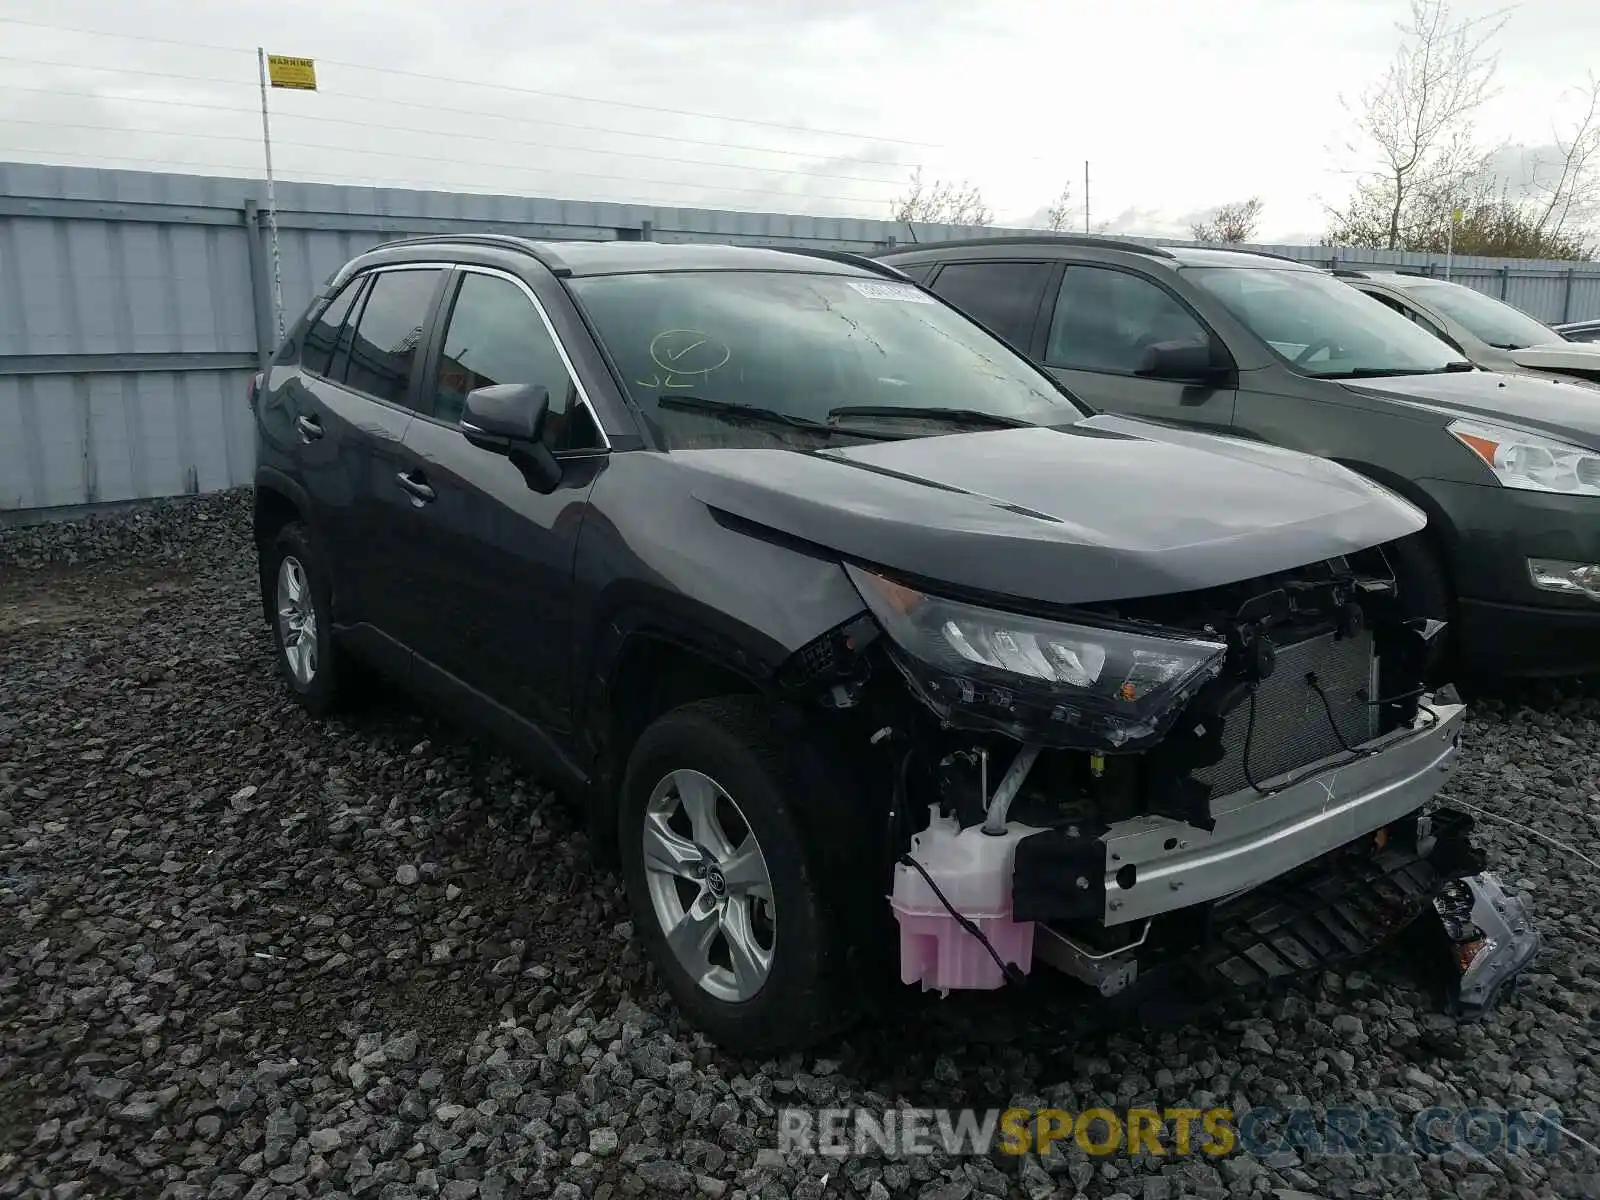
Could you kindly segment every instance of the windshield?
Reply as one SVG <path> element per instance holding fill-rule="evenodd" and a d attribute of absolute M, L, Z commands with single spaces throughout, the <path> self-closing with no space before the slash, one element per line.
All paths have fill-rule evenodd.
<path fill-rule="evenodd" d="M 1286 362 L 1302 373 L 1319 377 L 1348 377 L 1441 372 L 1460 360 L 1460 353 L 1416 325 L 1336 278 L 1315 271 L 1250 267 L 1246 268 L 1189 268 L 1183 273 L 1210 293 Z"/>
<path fill-rule="evenodd" d="M 1562 340 L 1554 331 L 1512 306 L 1466 286 L 1442 281 L 1407 281 L 1399 286 L 1407 293 L 1416 296 L 1420 303 L 1430 306 L 1450 317 L 1483 342 L 1500 349 L 1515 349 L 1558 342 Z"/>
<path fill-rule="evenodd" d="M 1018 423 L 1061 424 L 1081 418 L 1082 411 L 1028 362 L 974 323 L 907 283 L 863 277 L 789 272 L 692 271 L 601 276 L 572 280 L 570 287 L 635 403 L 665 431 L 670 447 L 784 445 L 810 449 L 836 436 L 907 436 Z"/>

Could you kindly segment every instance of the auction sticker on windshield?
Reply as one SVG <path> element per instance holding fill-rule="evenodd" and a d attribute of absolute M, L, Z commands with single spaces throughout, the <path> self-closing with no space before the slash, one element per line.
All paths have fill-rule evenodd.
<path fill-rule="evenodd" d="M 934 303 L 933 299 L 911 285 L 892 282 L 887 282 L 851 279 L 846 281 L 850 287 L 869 298 L 876 299 L 897 300 L 920 303 Z"/>

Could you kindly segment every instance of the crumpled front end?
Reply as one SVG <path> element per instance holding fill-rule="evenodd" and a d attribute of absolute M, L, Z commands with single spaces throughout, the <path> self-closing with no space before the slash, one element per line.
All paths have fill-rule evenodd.
<path fill-rule="evenodd" d="M 887 821 L 889 902 L 898 923 L 903 982 L 942 991 L 1016 983 L 1041 961 L 1112 995 L 1130 987 L 1149 964 L 1204 961 L 1214 982 L 1301 972 L 1368 949 L 1415 921 L 1452 882 L 1482 869 L 1465 818 L 1433 803 L 1457 760 L 1466 711 L 1450 691 L 1425 691 L 1421 679 L 1439 623 L 1407 619 L 1380 550 L 1220 588 L 1059 612 L 1004 610 L 971 596 L 950 599 L 860 568 L 851 572 L 884 637 L 851 636 L 858 664 L 848 682 L 833 682 L 830 704 L 866 710 L 874 746 L 890 760 L 893 797 Z"/>

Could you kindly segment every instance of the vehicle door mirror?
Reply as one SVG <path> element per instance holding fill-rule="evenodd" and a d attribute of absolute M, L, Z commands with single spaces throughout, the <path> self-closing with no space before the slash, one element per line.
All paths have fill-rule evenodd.
<path fill-rule="evenodd" d="M 1135 371 L 1137 375 L 1162 379 L 1193 382 L 1213 382 L 1226 373 L 1210 342 L 1171 341 L 1154 343 L 1144 348 Z"/>
<path fill-rule="evenodd" d="M 474 389 L 467 394 L 459 426 L 468 441 L 479 448 L 506 455 L 522 474 L 530 487 L 544 494 L 552 491 L 561 477 L 561 466 L 542 439 L 545 421 L 549 411 L 549 392 L 544 386 L 532 384 L 499 384 Z"/>

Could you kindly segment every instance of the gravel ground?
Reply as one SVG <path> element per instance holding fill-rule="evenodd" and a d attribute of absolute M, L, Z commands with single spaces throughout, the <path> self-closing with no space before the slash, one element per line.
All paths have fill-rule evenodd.
<path fill-rule="evenodd" d="M 1275 1106 L 1559 1108 L 1572 1133 L 1600 1142 L 1596 867 L 1517 830 L 1486 822 L 1483 837 L 1508 883 L 1534 891 L 1548 946 L 1534 972 L 1487 1023 L 1456 1028 L 1400 955 L 1388 954 L 1197 1026 L 1074 1033 L 1069 1008 L 1049 1027 L 1016 996 L 920 1000 L 818 1056 L 767 1063 L 730 1059 L 684 1028 L 633 944 L 617 876 L 595 866 L 571 815 L 505 759 L 394 699 L 320 726 L 306 719 L 278 686 L 254 591 L 246 495 L 230 494 L 76 524 L 0 532 L 0 1196 L 383 1197 L 615 1199 L 650 1194 L 746 1198 L 1053 1196 L 1557 1196 L 1600 1195 L 1596 1154 L 1568 1138 L 1559 1154 L 1352 1157 L 1090 1158 L 1074 1148 L 1038 1159 L 785 1160 L 775 1151 L 774 1108 L 788 1104 L 846 1105 Z M 1453 794 L 1488 811 L 1518 817 L 1600 861 L 1600 698 L 1578 689 L 1546 689 L 1482 700 Z"/>

